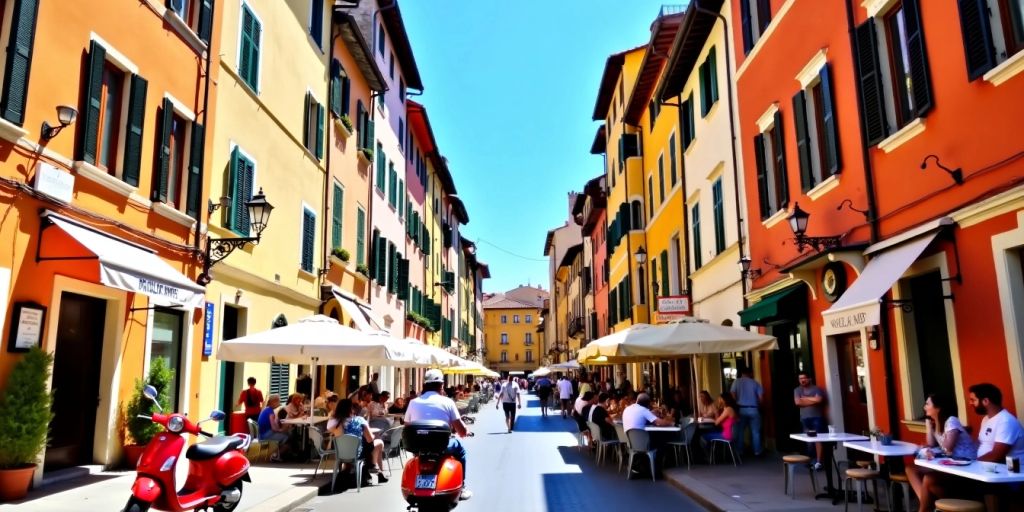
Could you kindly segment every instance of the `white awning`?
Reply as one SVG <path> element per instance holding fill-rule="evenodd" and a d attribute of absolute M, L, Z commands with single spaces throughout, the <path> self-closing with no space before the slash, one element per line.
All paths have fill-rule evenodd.
<path fill-rule="evenodd" d="M 839 299 L 827 310 L 822 313 L 825 334 L 830 335 L 856 331 L 864 327 L 879 324 L 881 318 L 880 303 L 882 297 L 920 256 L 937 235 L 937 231 L 932 231 L 927 234 L 910 242 L 888 249 L 869 261 L 861 274 Z"/>
<path fill-rule="evenodd" d="M 377 320 L 376 315 L 370 316 L 372 310 L 370 306 L 341 290 L 334 288 L 333 292 L 342 308 L 351 319 L 357 329 L 364 332 L 377 332 L 386 331 L 383 326 L 383 322 Z"/>
<path fill-rule="evenodd" d="M 173 305 L 191 308 L 201 307 L 204 301 L 204 289 L 170 265 L 151 250 L 119 238 L 55 213 L 47 211 L 43 215 L 43 221 L 52 223 L 96 256 L 99 263 L 99 280 L 103 285 L 149 296 L 152 302 L 162 305 Z"/>

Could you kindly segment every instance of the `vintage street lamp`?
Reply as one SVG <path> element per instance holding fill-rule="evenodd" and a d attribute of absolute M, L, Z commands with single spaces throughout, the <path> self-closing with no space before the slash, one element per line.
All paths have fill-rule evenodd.
<path fill-rule="evenodd" d="M 792 211 L 787 219 L 792 230 L 798 250 L 802 253 L 805 247 L 809 247 L 813 248 L 818 252 L 836 247 L 840 243 L 841 236 L 813 237 L 805 236 L 810 214 L 804 211 L 800 208 L 798 203 L 795 203 Z"/>
<path fill-rule="evenodd" d="M 217 239 L 207 237 L 203 261 L 203 271 L 197 279 L 197 283 L 204 286 L 211 281 L 210 271 L 211 267 L 231 254 L 234 250 L 243 247 L 248 243 L 259 244 L 262 232 L 266 229 L 273 206 L 267 201 L 261 187 L 258 193 L 251 198 L 246 204 L 249 213 L 250 231 L 255 233 L 254 237 L 223 238 Z"/>

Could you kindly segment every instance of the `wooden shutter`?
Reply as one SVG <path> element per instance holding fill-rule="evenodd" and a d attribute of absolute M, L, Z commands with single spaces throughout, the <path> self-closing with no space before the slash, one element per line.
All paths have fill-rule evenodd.
<path fill-rule="evenodd" d="M 959 10 L 964 50 L 966 59 L 968 79 L 972 81 L 980 77 L 995 66 L 995 52 L 992 39 L 992 33 L 988 13 L 987 0 L 957 0 Z"/>
<path fill-rule="evenodd" d="M 242 16 L 241 25 L 242 34 L 240 39 L 239 58 L 239 76 L 252 87 L 255 87 L 250 78 L 254 64 L 252 61 L 253 55 L 253 27 L 255 24 L 255 18 L 247 6 L 243 4 L 241 15 Z"/>
<path fill-rule="evenodd" d="M 313 261 L 316 223 L 314 212 L 303 209 L 303 226 L 301 256 L 301 264 L 302 270 L 309 272 L 313 272 Z"/>
<path fill-rule="evenodd" d="M 370 244 L 370 256 L 369 263 L 370 279 L 377 279 L 377 256 L 380 233 L 378 229 L 374 229 L 372 233 Z"/>
<path fill-rule="evenodd" d="M 399 300 L 406 301 L 409 299 L 409 259 L 398 259 L 397 284 L 397 296 Z"/>
<path fill-rule="evenodd" d="M 387 264 L 388 275 L 387 276 L 387 289 L 388 293 L 394 293 L 397 285 L 397 264 L 398 260 L 396 247 L 395 244 L 389 242 L 387 256 L 388 259 Z"/>
<path fill-rule="evenodd" d="M 377 265 L 377 278 L 378 284 L 384 286 L 387 282 L 387 268 L 389 260 L 387 251 L 388 249 L 387 240 L 382 236 L 378 238 L 376 259 Z"/>
<path fill-rule="evenodd" d="M 885 112 L 884 96 L 881 79 L 881 71 L 878 59 L 877 37 L 875 31 L 875 21 L 873 17 L 855 29 L 857 73 L 859 77 L 862 108 L 862 118 L 865 144 L 872 145 L 878 143 L 887 135 L 888 129 Z"/>
<path fill-rule="evenodd" d="M 84 161 L 91 164 L 96 164 L 103 75 L 105 60 L 105 49 L 93 39 L 90 45 L 87 81 L 84 88 L 85 96 L 82 110 L 78 160 Z"/>
<path fill-rule="evenodd" d="M 193 123 L 191 133 L 187 183 L 186 214 L 195 219 L 200 221 L 200 210 L 203 184 L 202 173 L 204 162 L 205 127 L 198 123 Z"/>
<path fill-rule="evenodd" d="M 771 15 L 770 0 L 757 0 L 758 6 L 758 17 L 759 33 L 763 35 L 771 20 Z"/>
<path fill-rule="evenodd" d="M 764 134 L 757 134 L 754 138 L 755 161 L 756 167 L 761 220 L 766 219 L 772 214 L 772 208 L 768 198 L 768 189 Z"/>
<path fill-rule="evenodd" d="M 366 118 L 365 124 L 366 138 L 364 148 L 373 149 L 373 142 L 375 138 L 375 125 L 374 121 L 370 117 L 369 111 L 363 113 Z"/>
<path fill-rule="evenodd" d="M 609 305 L 608 309 L 609 317 L 609 327 L 613 326 L 618 323 L 617 320 L 617 312 L 616 308 L 617 300 L 617 291 L 613 288 L 609 293 Z"/>
<path fill-rule="evenodd" d="M 774 156 L 775 158 L 775 165 L 776 189 L 778 193 L 779 202 L 776 208 L 783 209 L 788 203 L 789 196 L 788 189 L 788 177 L 786 163 L 785 141 L 781 111 L 776 111 L 774 118 L 774 145 L 776 149 Z"/>
<path fill-rule="evenodd" d="M 342 229 L 343 207 L 343 189 L 340 184 L 334 183 L 333 187 L 332 220 L 332 249 L 339 248 L 342 246 Z"/>
<path fill-rule="evenodd" d="M 427 226 L 423 224 L 422 229 L 422 233 L 421 237 L 422 249 L 424 255 L 431 255 L 431 240 L 429 231 Z"/>
<path fill-rule="evenodd" d="M 164 98 L 162 103 L 159 128 L 160 132 L 160 142 L 157 148 L 157 159 L 154 171 L 154 181 L 152 189 L 151 201 L 168 202 L 168 179 L 170 167 L 171 154 L 170 141 L 171 129 L 173 122 L 173 106 L 170 99 Z"/>
<path fill-rule="evenodd" d="M 794 113 L 794 120 L 798 154 L 798 159 L 802 190 L 806 192 L 816 185 L 812 167 L 811 156 L 811 143 L 808 128 L 806 102 L 804 90 L 800 90 L 793 97 L 792 101 Z M 819 134 L 819 143 L 824 143 L 823 134 Z"/>
<path fill-rule="evenodd" d="M 332 114 L 337 117 L 340 117 L 342 113 L 342 87 L 341 64 L 337 59 L 333 59 L 331 63 L 329 108 Z"/>
<path fill-rule="evenodd" d="M 318 159 L 322 159 L 324 151 L 325 108 L 318 103 L 314 102 L 317 112 L 316 128 L 315 133 L 316 138 L 315 147 L 315 154 Z"/>
<path fill-rule="evenodd" d="M 357 104 L 356 128 L 357 132 L 357 148 L 362 149 L 368 147 L 365 145 L 366 125 L 365 112 L 362 101 L 358 99 Z"/>
<path fill-rule="evenodd" d="M 748 53 L 751 49 L 753 45 L 753 39 L 752 24 L 749 0 L 739 0 L 741 17 L 742 35 L 744 53 Z"/>
<path fill-rule="evenodd" d="M 233 155 L 233 162 L 231 175 L 232 205 L 229 220 L 229 226 L 231 230 L 243 236 L 249 236 L 249 212 L 246 203 L 252 198 L 252 188 L 254 169 L 254 164 L 240 153 L 236 146 Z"/>
<path fill-rule="evenodd" d="M 0 103 L 0 112 L 4 119 L 19 126 L 23 126 L 28 92 L 28 88 L 39 0 L 15 0 L 11 11 L 12 15 L 3 88 L 3 97 Z"/>
<path fill-rule="evenodd" d="M 351 82 L 347 74 L 341 78 L 341 103 L 340 107 L 342 115 L 348 115 L 349 113 Z"/>
<path fill-rule="evenodd" d="M 716 47 L 712 46 L 709 52 L 707 60 L 709 83 L 709 88 L 710 104 L 708 110 L 719 99 L 719 91 L 717 77 L 717 52 Z"/>
<path fill-rule="evenodd" d="M 209 45 L 212 35 L 213 8 L 212 3 L 213 0 L 200 0 L 200 8 L 198 28 L 198 34 L 201 40 Z"/>
<path fill-rule="evenodd" d="M 287 396 L 289 391 L 290 367 L 288 364 L 276 363 L 271 363 L 271 374 L 269 386 L 269 393 L 283 396 Z"/>
<path fill-rule="evenodd" d="M 308 150 L 312 152 L 314 149 L 311 139 L 312 133 L 311 134 L 310 115 L 311 105 L 313 101 L 310 93 L 306 92 L 304 99 L 303 120 L 303 132 L 302 139 L 304 147 Z"/>
<path fill-rule="evenodd" d="M 911 77 L 913 85 L 913 93 L 916 116 L 923 117 L 933 107 L 933 101 L 931 90 L 929 66 L 920 13 L 920 7 L 919 0 L 904 0 L 903 4 Z"/>
<path fill-rule="evenodd" d="M 127 114 L 127 128 L 125 136 L 125 142 L 124 157 L 122 167 L 122 178 L 125 183 L 138 187 L 142 153 L 142 143 L 146 105 L 146 100 L 148 85 L 147 81 L 139 75 L 132 75 L 131 81 Z"/>
<path fill-rule="evenodd" d="M 669 277 L 668 254 L 667 250 L 663 250 L 660 255 L 661 277 L 661 281 L 660 296 L 667 296 L 670 294 L 669 281 Z M 656 299 L 654 303 L 657 303 Z"/>
<path fill-rule="evenodd" d="M 365 211 L 360 207 L 357 211 L 357 224 L 356 228 L 357 230 L 356 235 L 357 239 L 356 244 L 356 251 L 357 265 L 365 263 Z"/>
<path fill-rule="evenodd" d="M 710 108 L 708 94 L 709 93 L 708 80 L 707 62 L 706 60 L 699 66 L 699 89 L 701 105 L 701 115 L 705 117 Z"/>
<path fill-rule="evenodd" d="M 323 48 L 323 28 L 324 6 L 324 0 L 312 0 L 311 13 L 310 33 L 318 48 Z"/>
<path fill-rule="evenodd" d="M 830 65 L 826 64 L 819 73 L 821 90 L 824 133 L 820 138 L 824 141 L 826 161 L 824 167 L 827 173 L 831 175 L 839 173 L 841 168 L 841 157 L 839 148 L 838 125 L 835 116 L 835 104 L 831 80 Z"/>

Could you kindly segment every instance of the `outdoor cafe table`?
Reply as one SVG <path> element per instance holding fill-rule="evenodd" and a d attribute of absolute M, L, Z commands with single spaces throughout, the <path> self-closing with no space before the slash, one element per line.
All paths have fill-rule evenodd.
<path fill-rule="evenodd" d="M 308 417 L 297 418 L 293 418 L 281 420 L 281 423 L 289 425 L 294 425 L 302 429 L 301 437 L 302 449 L 304 451 L 306 447 L 306 440 L 308 436 L 308 427 L 321 422 L 326 422 L 329 418 L 326 416 L 306 416 Z"/>
<path fill-rule="evenodd" d="M 972 461 L 967 465 L 947 465 L 943 463 L 947 458 L 937 458 L 932 460 L 924 459 L 916 459 L 914 464 L 928 469 L 973 480 L 988 484 L 1005 484 L 1024 483 L 1024 473 L 1013 473 L 1008 471 L 1005 464 L 992 462 Z M 998 497 L 994 494 L 985 492 L 986 510 L 999 510 Z"/>
<path fill-rule="evenodd" d="M 846 433 L 836 433 L 832 434 L 819 432 L 816 436 L 812 437 L 804 433 L 795 433 L 790 435 L 791 439 L 808 443 L 823 443 L 827 445 L 825 450 L 823 450 L 823 457 L 826 461 L 820 461 L 826 469 L 826 479 L 827 483 L 826 492 L 815 496 L 816 499 L 829 498 L 833 499 L 833 504 L 837 504 L 842 497 L 842 493 L 835 489 L 833 475 L 833 463 L 834 457 L 832 452 L 837 443 L 851 441 L 867 441 L 869 438 L 865 436 Z"/>

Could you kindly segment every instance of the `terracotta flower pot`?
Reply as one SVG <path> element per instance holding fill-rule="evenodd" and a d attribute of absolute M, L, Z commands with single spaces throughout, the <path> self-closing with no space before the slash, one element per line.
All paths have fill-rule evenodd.
<path fill-rule="evenodd" d="M 5 469 L 0 469 L 0 502 L 20 500 L 26 496 L 36 468 L 35 463 L 21 468 Z"/>
<path fill-rule="evenodd" d="M 136 469 L 139 460 L 145 448 L 145 445 L 140 445 L 134 444 L 132 445 L 125 445 L 124 450 L 126 462 L 126 466 L 130 469 Z"/>

